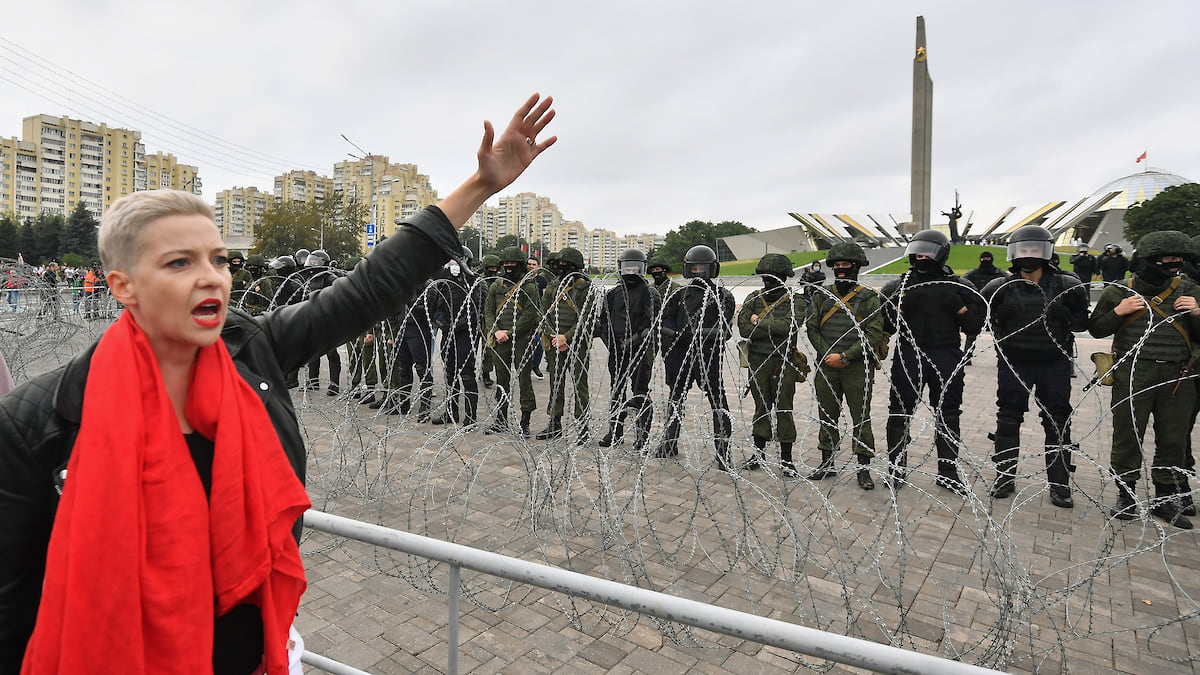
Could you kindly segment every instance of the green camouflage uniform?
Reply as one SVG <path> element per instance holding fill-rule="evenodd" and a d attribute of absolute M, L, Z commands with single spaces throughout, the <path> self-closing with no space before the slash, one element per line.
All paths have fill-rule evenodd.
<path fill-rule="evenodd" d="M 484 322 L 488 329 L 486 337 L 492 364 L 496 371 L 495 382 L 512 400 L 511 371 L 514 367 L 518 368 L 518 375 L 520 410 L 526 412 L 536 410 L 536 397 L 532 387 L 530 367 L 526 357 L 532 335 L 538 323 L 540 311 L 537 285 L 527 277 L 516 291 L 514 282 L 502 277 L 494 281 L 489 288 L 485 302 Z M 509 331 L 509 339 L 501 344 L 495 340 L 495 333 L 500 330 Z"/>
<path fill-rule="evenodd" d="M 564 414 L 566 389 L 573 388 L 575 402 L 575 416 L 578 420 L 587 414 L 589 401 L 588 374 L 594 315 L 593 306 L 595 302 L 590 279 L 583 274 L 573 274 L 556 284 L 548 285 L 543 293 L 541 305 L 542 313 L 541 334 L 547 362 L 551 391 L 546 413 L 555 419 Z M 569 346 L 561 352 L 552 346 L 553 335 L 564 335 Z M 567 385 L 567 370 L 573 370 L 572 377 Z"/>
<path fill-rule="evenodd" d="M 867 458 L 873 457 L 875 445 L 870 416 L 870 411 L 876 354 L 883 337 L 883 319 L 879 294 L 860 284 L 852 295 L 840 296 L 832 283 L 813 294 L 806 326 L 809 339 L 814 348 L 816 366 L 814 388 L 819 407 L 820 423 L 818 446 L 824 456 L 833 452 L 840 443 L 838 424 L 843 399 L 849 409 L 852 422 L 853 452 Z M 835 368 L 825 364 L 823 359 L 830 354 L 843 354 L 849 364 L 844 367 Z"/>
<path fill-rule="evenodd" d="M 755 404 L 753 423 L 753 435 L 768 440 L 772 438 L 772 409 L 777 422 L 777 440 L 782 443 L 793 443 L 797 435 L 792 411 L 796 384 L 799 373 L 793 361 L 805 311 L 805 301 L 802 295 L 781 286 L 777 292 L 758 290 L 750 294 L 743 304 L 737 319 L 739 334 L 748 340 L 748 360 L 750 372 L 750 388 Z M 758 315 L 757 324 L 751 321 L 752 315 Z"/>

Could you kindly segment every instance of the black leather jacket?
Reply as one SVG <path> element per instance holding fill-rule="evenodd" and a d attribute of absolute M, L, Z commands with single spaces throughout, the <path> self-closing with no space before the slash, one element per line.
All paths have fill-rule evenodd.
<path fill-rule="evenodd" d="M 290 462 L 302 482 L 305 476 L 306 450 L 285 380 L 285 374 L 363 333 L 383 317 L 402 310 L 414 290 L 452 256 L 462 255 L 457 235 L 437 206 L 418 213 L 396 234 L 379 245 L 350 274 L 303 302 L 254 317 L 231 307 L 221 336 L 241 376 L 259 393 Z M 85 385 L 94 345 L 62 367 L 32 379 L 0 399 L 0 675 L 19 672 L 26 644 L 35 622 L 44 573 L 46 552 L 68 458 L 79 430 Z M 129 396 L 129 391 L 113 391 L 113 396 Z"/>

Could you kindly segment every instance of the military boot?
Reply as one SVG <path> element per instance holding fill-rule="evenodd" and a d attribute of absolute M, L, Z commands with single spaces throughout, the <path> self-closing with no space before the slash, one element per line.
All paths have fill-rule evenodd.
<path fill-rule="evenodd" d="M 905 418 L 900 415 L 890 415 L 886 427 L 886 437 L 888 448 L 888 483 L 892 488 L 897 490 L 903 487 L 907 474 L 906 470 L 907 464 L 907 449 L 909 438 L 905 425 Z"/>
<path fill-rule="evenodd" d="M 561 416 L 551 417 L 546 428 L 536 434 L 535 437 L 538 440 L 545 440 L 556 439 L 562 436 L 562 431 Z"/>
<path fill-rule="evenodd" d="M 479 393 L 476 389 L 475 391 L 467 391 L 464 396 L 462 422 L 464 426 L 470 426 L 477 423 L 477 414 L 479 397 Z"/>
<path fill-rule="evenodd" d="M 713 410 L 714 445 L 716 450 L 716 463 L 718 469 L 727 473 L 733 471 L 730 453 L 731 422 L 727 410 Z"/>
<path fill-rule="evenodd" d="M 659 458 L 663 458 L 674 457 L 678 455 L 678 440 L 681 426 L 681 422 L 679 404 L 675 402 L 670 402 L 668 410 L 668 419 L 664 433 L 664 438 L 655 449 L 653 456 Z"/>
<path fill-rule="evenodd" d="M 1180 505 L 1180 510 L 1183 515 L 1188 516 L 1195 516 L 1197 512 L 1191 492 L 1190 484 L 1185 474 L 1180 480 L 1177 491 L 1177 495 Z"/>
<path fill-rule="evenodd" d="M 635 434 L 634 451 L 643 454 L 647 451 L 653 420 L 653 408 L 647 405 L 638 411 L 635 421 Z"/>
<path fill-rule="evenodd" d="M 530 420 L 532 411 L 522 411 L 520 421 L 520 432 L 522 436 L 527 438 L 531 435 L 530 426 Z"/>
<path fill-rule="evenodd" d="M 999 419 L 997 423 L 997 428 L 994 434 L 989 434 L 989 438 L 994 441 L 994 453 L 992 458 L 996 466 L 996 480 L 990 492 L 991 497 L 995 499 L 1003 499 L 1012 496 L 1016 490 L 1014 484 L 1019 454 L 1019 446 L 1020 422 L 1009 419 Z"/>
<path fill-rule="evenodd" d="M 609 447 L 615 444 L 619 444 L 623 441 L 624 426 L 624 422 L 626 415 L 626 410 L 622 407 L 619 411 L 615 410 L 610 405 L 610 410 L 608 430 L 599 442 L 599 447 Z"/>
<path fill-rule="evenodd" d="M 968 488 L 961 478 L 957 470 L 958 442 L 960 435 L 959 417 L 947 415 L 943 417 L 944 430 L 940 433 L 935 433 L 935 446 L 938 457 L 938 474 L 936 480 L 938 486 L 951 491 L 961 496 L 967 496 Z"/>
<path fill-rule="evenodd" d="M 870 471 L 867 467 L 870 463 L 871 457 L 863 454 L 857 454 L 859 467 L 856 478 L 858 484 L 861 489 L 869 491 L 874 489 L 875 485 L 871 475 Z"/>
<path fill-rule="evenodd" d="M 1172 484 L 1155 483 L 1156 495 L 1151 513 L 1171 525 L 1186 530 L 1193 529 L 1193 524 L 1183 513 L 1177 494 L 1177 487 Z"/>
<path fill-rule="evenodd" d="M 1118 480 L 1116 482 L 1118 490 L 1118 499 L 1117 504 L 1109 511 L 1112 517 L 1122 520 L 1131 520 L 1137 517 L 1137 501 L 1134 493 L 1135 483 Z"/>
<path fill-rule="evenodd" d="M 1052 448 L 1046 455 L 1047 478 L 1049 485 L 1049 494 L 1051 502 L 1054 506 L 1061 508 L 1073 508 L 1074 504 L 1069 484 L 1070 472 L 1073 468 L 1070 462 L 1071 446 L 1063 446 L 1056 448 Z"/>
<path fill-rule="evenodd" d="M 503 399 L 498 405 L 495 414 L 494 420 L 484 431 L 485 434 L 495 434 L 509 431 L 511 427 L 509 420 L 509 404 L 507 399 Z"/>
<path fill-rule="evenodd" d="M 417 377 L 417 381 L 419 388 L 418 399 L 417 422 L 424 423 L 430 421 L 432 397 L 432 381 L 429 377 L 428 370 L 428 366 L 416 365 Z"/>
<path fill-rule="evenodd" d="M 807 478 L 812 481 L 817 481 L 837 475 L 837 470 L 834 464 L 833 451 L 821 449 L 821 461 L 816 470 L 809 474 Z"/>
<path fill-rule="evenodd" d="M 744 463 L 740 468 L 743 470 L 752 471 L 760 469 L 762 465 L 766 460 L 765 455 L 765 449 L 768 439 L 762 436 L 754 435 L 753 440 L 755 451 L 751 458 Z"/>
<path fill-rule="evenodd" d="M 788 478 L 799 478 L 799 473 L 794 465 L 793 456 L 793 443 L 787 442 L 780 442 L 781 456 L 781 471 L 784 476 Z"/>

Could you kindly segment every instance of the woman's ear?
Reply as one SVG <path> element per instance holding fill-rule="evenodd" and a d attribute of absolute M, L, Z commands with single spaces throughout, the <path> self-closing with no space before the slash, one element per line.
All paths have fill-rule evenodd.
<path fill-rule="evenodd" d="M 133 281 L 127 272 L 120 270 L 115 270 L 107 273 L 107 278 L 110 294 L 122 304 L 126 306 L 133 306 L 137 304 Z"/>

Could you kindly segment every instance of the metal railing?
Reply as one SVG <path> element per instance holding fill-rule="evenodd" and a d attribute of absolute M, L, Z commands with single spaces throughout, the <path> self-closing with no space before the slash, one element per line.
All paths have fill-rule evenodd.
<path fill-rule="evenodd" d="M 463 568 L 671 621 L 840 663 L 886 673 L 956 674 L 961 673 L 996 673 L 1000 672 L 935 656 L 910 651 L 861 639 L 818 630 L 565 570 L 317 511 L 309 510 L 304 517 L 305 526 L 318 531 L 449 564 L 448 672 L 457 675 L 460 577 Z M 318 655 L 305 653 L 303 662 L 331 673 L 359 675 L 363 672 Z"/>

